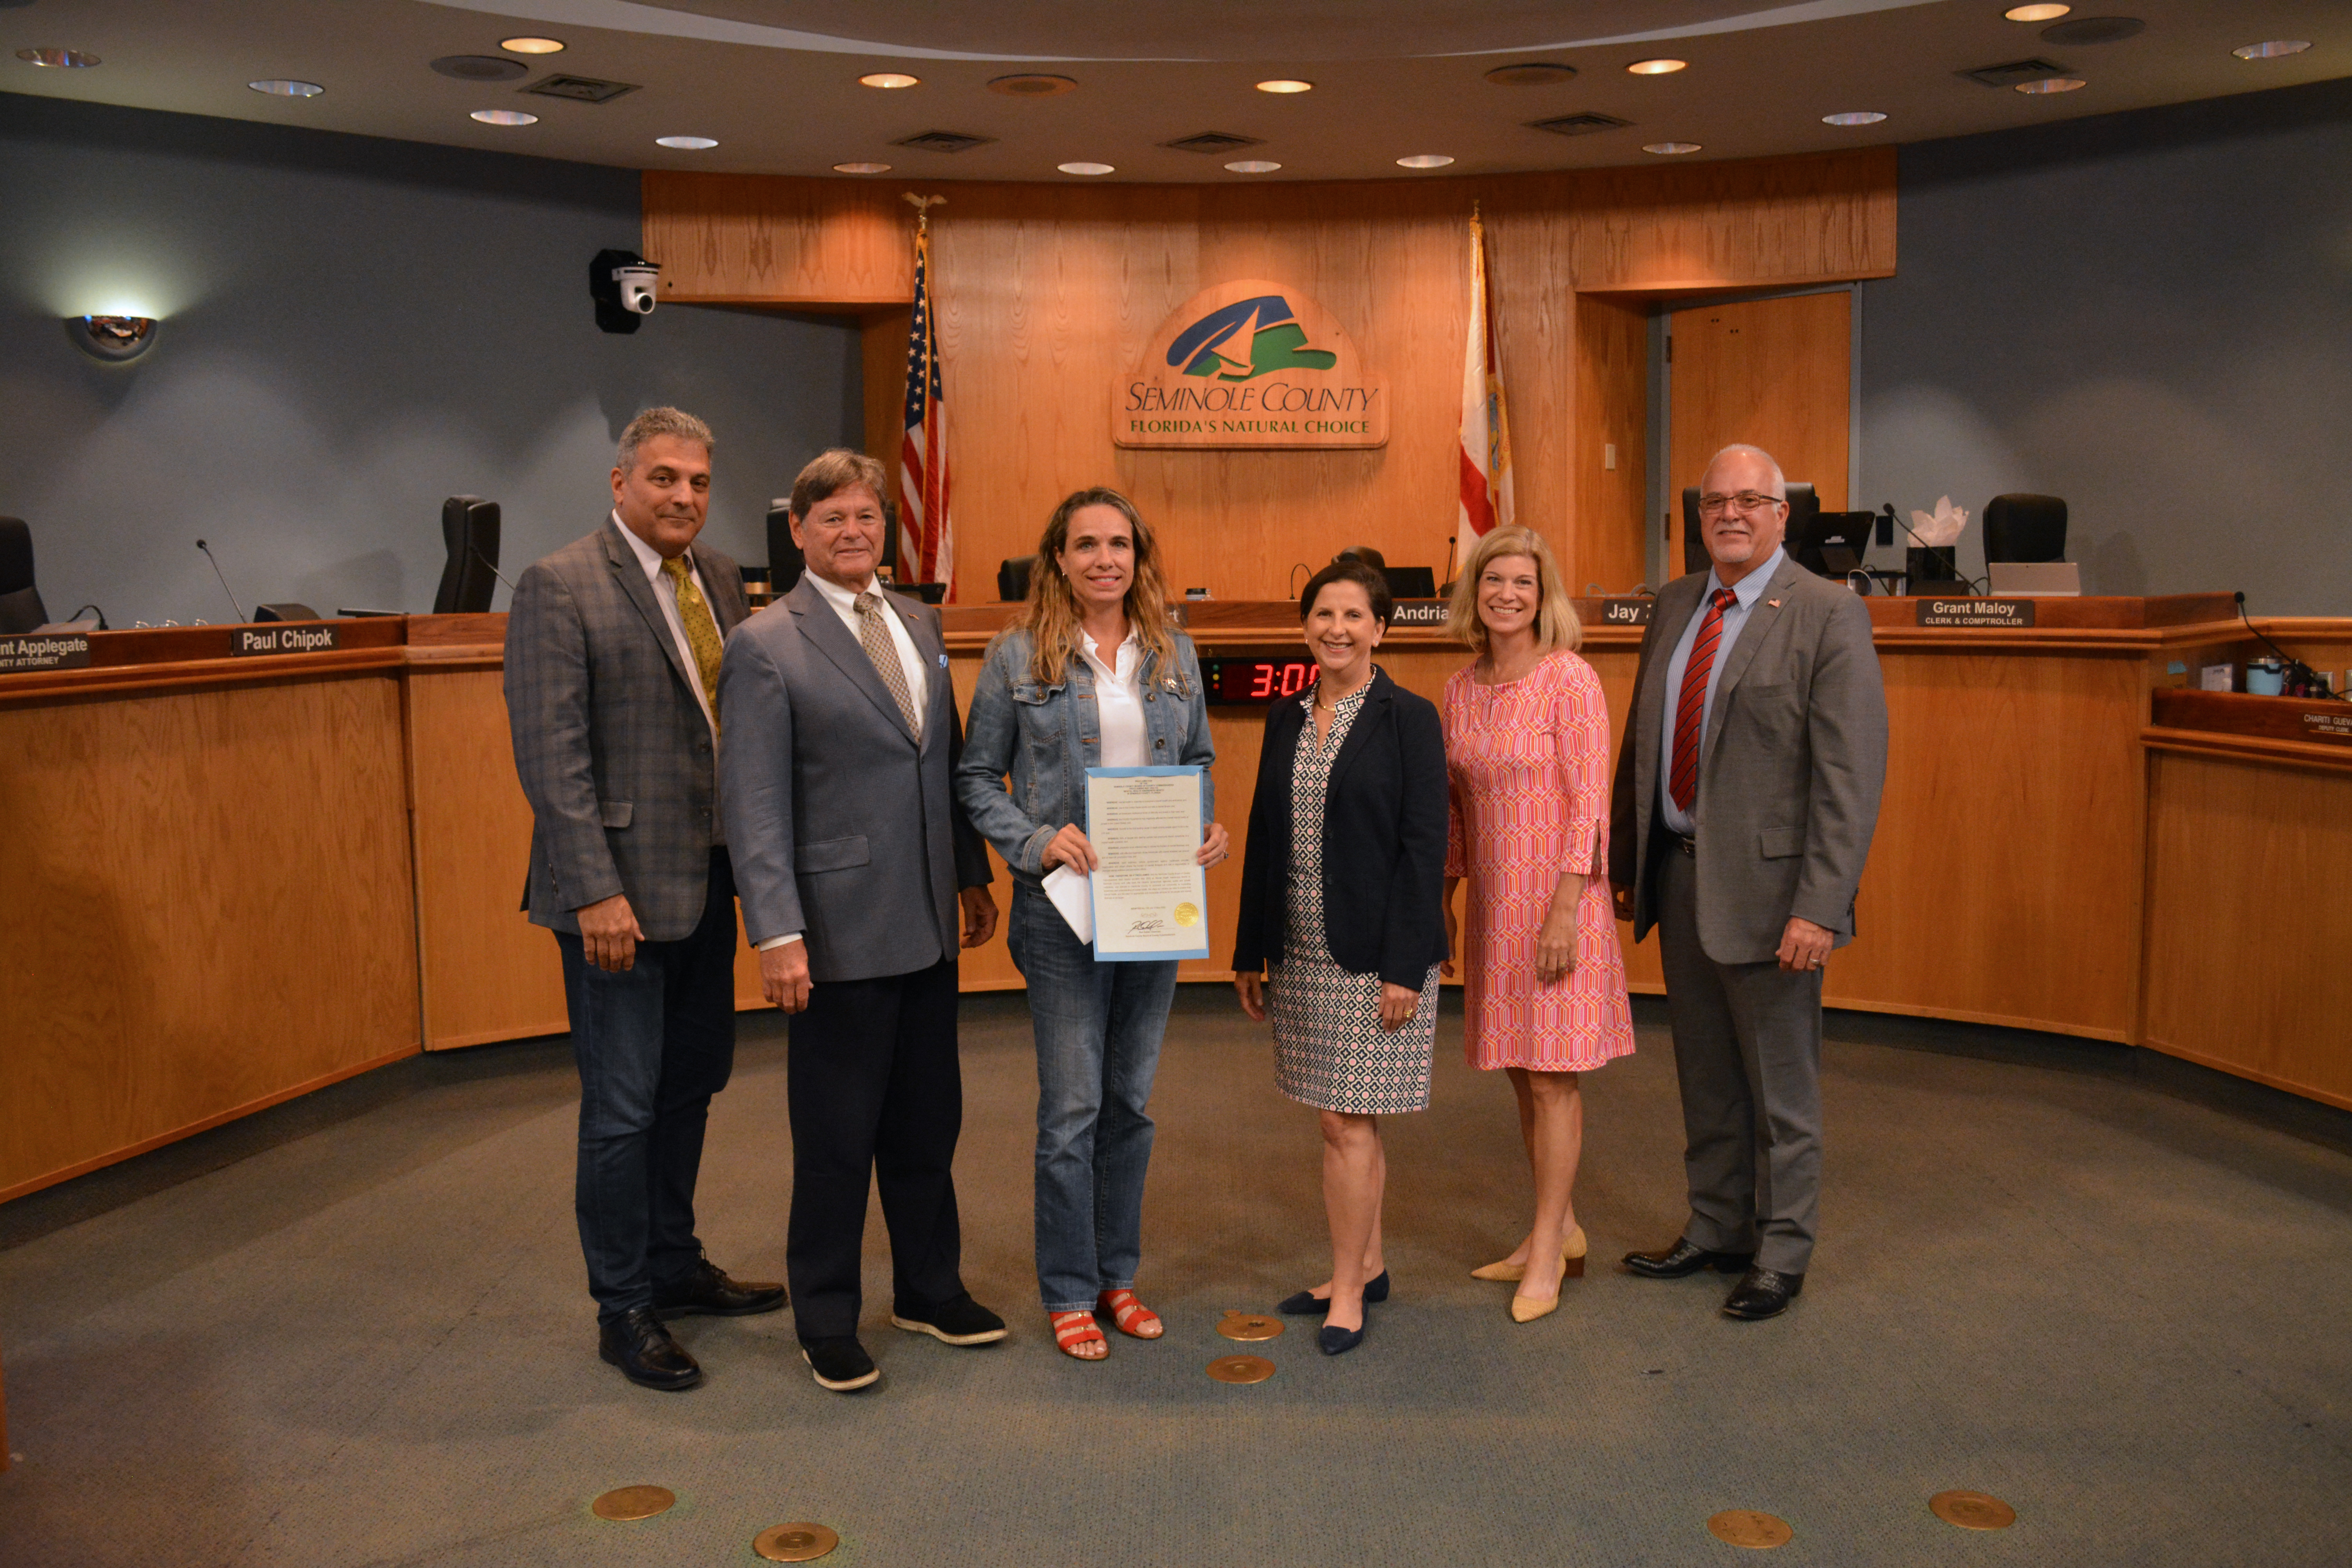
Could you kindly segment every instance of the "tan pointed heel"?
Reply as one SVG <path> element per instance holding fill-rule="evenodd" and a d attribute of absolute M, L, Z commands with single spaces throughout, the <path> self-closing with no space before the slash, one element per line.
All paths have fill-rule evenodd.
<path fill-rule="evenodd" d="M 1563 1279 L 1583 1278 L 1589 1241 L 1579 1225 L 1563 1244 Z"/>
<path fill-rule="evenodd" d="M 1505 1259 L 1481 1267 L 1471 1271 L 1471 1278 L 1480 1280 L 1515 1282 L 1522 1280 L 1525 1275 L 1524 1265 L 1513 1264 Z"/>
<path fill-rule="evenodd" d="M 1515 1322 L 1525 1323 L 1538 1320 L 1555 1311 L 1560 1303 L 1557 1295 L 1549 1300 L 1538 1300 L 1515 1293 L 1510 1304 L 1510 1315 Z"/>

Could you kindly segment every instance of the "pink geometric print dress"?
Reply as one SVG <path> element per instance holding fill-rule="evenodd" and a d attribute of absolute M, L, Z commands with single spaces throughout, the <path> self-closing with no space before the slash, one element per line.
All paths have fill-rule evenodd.
<path fill-rule="evenodd" d="M 1623 966 L 1606 877 L 1611 738 L 1605 695 L 1591 667 L 1571 652 L 1550 654 L 1521 679 L 1501 686 L 1478 685 L 1467 666 L 1448 679 L 1442 706 L 1452 805 L 1446 876 L 1465 878 L 1465 1055 L 1471 1066 L 1485 1069 L 1513 1067 L 1547 1071 L 1588 1071 L 1634 1048 Z M 1539 985 L 1535 975 L 1535 946 L 1559 875 L 1568 870 L 1588 877 L 1578 905 L 1578 961 L 1568 979 Z"/>

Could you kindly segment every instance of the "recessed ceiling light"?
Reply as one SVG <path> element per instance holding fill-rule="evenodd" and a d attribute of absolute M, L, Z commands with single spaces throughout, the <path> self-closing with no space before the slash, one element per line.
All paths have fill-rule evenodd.
<path fill-rule="evenodd" d="M 1231 172 L 1252 174 L 1277 172 L 1282 166 L 1279 163 L 1263 160 L 1243 160 L 1225 163 L 1223 167 Z"/>
<path fill-rule="evenodd" d="M 1092 162 L 1071 162 L 1058 164 L 1057 169 L 1064 174 L 1092 176 L 1107 174 L 1115 171 L 1114 166 L 1107 163 Z"/>
<path fill-rule="evenodd" d="M 990 90 L 1004 95 L 1029 98 L 1057 96 L 1075 90 L 1078 84 L 1069 77 L 1046 73 L 1017 73 L 991 79 L 987 84 Z"/>
<path fill-rule="evenodd" d="M 890 172 L 891 164 L 876 162 L 848 162 L 833 165 L 835 172 L 852 174 L 877 174 Z"/>
<path fill-rule="evenodd" d="M 540 117 L 526 112 L 506 110 L 478 110 L 471 112 L 469 118 L 483 123 L 500 126 L 525 126 L 537 123 Z"/>
<path fill-rule="evenodd" d="M 1550 85 L 1572 79 L 1577 74 L 1575 67 L 1557 62 L 1525 62 L 1495 68 L 1484 73 L 1484 79 L 1492 84 L 1508 86 L 1529 86 Z"/>
<path fill-rule="evenodd" d="M 305 99 L 320 95 L 325 90 L 321 85 L 310 82 L 281 79 L 253 80 L 247 84 L 250 89 L 271 95 Z"/>
<path fill-rule="evenodd" d="M 716 139 L 702 136 L 680 135 L 656 138 L 657 145 L 668 148 L 681 150 L 701 150 L 715 147 L 719 144 Z"/>
<path fill-rule="evenodd" d="M 102 64 L 100 57 L 85 51 L 66 48 L 27 47 L 16 51 L 16 58 L 40 67 L 66 68 L 89 68 Z"/>
<path fill-rule="evenodd" d="M 435 72 L 456 79 L 476 82 L 491 82 L 519 80 L 529 74 L 529 68 L 521 61 L 495 56 L 464 55 L 439 58 L 428 63 Z"/>
<path fill-rule="evenodd" d="M 919 85 L 920 79 L 908 74 L 893 72 L 878 72 L 864 75 L 857 79 L 860 85 L 874 89 L 909 89 Z"/>
<path fill-rule="evenodd" d="M 1275 94 L 1298 94 L 1312 90 L 1315 84 L 1307 80 L 1293 79 L 1275 79 L 1255 83 L 1256 90 Z"/>
<path fill-rule="evenodd" d="M 501 40 L 499 47 L 513 53 L 535 56 L 554 54 L 562 51 L 566 47 L 562 41 L 547 37 L 517 37 Z"/>
<path fill-rule="evenodd" d="M 1690 153 L 1702 150 L 1702 144 L 1685 142 L 1661 142 L 1645 144 L 1643 149 L 1645 153 L 1661 155 L 1678 155 Z"/>
<path fill-rule="evenodd" d="M 1878 111 L 1845 111 L 1823 116 L 1822 122 L 1832 126 L 1848 127 L 1874 124 L 1885 121 L 1888 117 L 1885 113 Z"/>
<path fill-rule="evenodd" d="M 2088 84 L 2084 79 L 2063 77 L 2038 79 L 2016 84 L 2014 90 L 2024 94 L 2041 95 L 2068 92 L 2084 88 Z"/>
<path fill-rule="evenodd" d="M 1661 58 L 1641 60 L 1629 65 L 1626 68 L 1629 73 L 1640 75 L 1659 75 L 1675 73 L 1686 68 L 1687 62 L 1680 59 Z"/>
<path fill-rule="evenodd" d="M 2235 57 L 2247 60 L 2267 59 L 2286 57 L 2303 52 L 2313 47 L 2308 40 L 2273 40 L 2237 47 L 2231 51 Z"/>
<path fill-rule="evenodd" d="M 2013 6 L 2004 12 L 2005 18 L 2015 22 L 2027 23 L 2051 20 L 2066 15 L 2073 9 L 2069 4 L 2026 4 Z"/>
<path fill-rule="evenodd" d="M 1442 154 L 1429 153 L 1402 157 L 1396 160 L 1399 166 L 1412 169 L 1430 169 L 1449 165 L 1456 161 L 1453 156 Z"/>

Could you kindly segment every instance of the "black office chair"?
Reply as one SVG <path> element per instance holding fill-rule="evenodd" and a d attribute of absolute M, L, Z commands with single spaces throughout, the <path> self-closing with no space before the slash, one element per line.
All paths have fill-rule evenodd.
<path fill-rule="evenodd" d="M 1006 559 L 1001 562 L 997 575 L 997 587 L 1000 603 L 1024 603 L 1028 595 L 1031 578 L 1039 559 L 1035 553 Z"/>
<path fill-rule="evenodd" d="M 1789 511 L 1785 531 L 1788 540 L 1798 541 L 1811 539 L 1820 504 L 1813 484 L 1790 481 L 1784 485 Z M 1695 486 L 1683 489 L 1683 518 L 1685 525 L 1684 570 L 1687 573 L 1705 572 L 1710 568 L 1711 559 L 1706 552 L 1699 518 L 1699 489 Z"/>
<path fill-rule="evenodd" d="M 804 572 L 804 557 L 792 536 L 788 498 L 778 498 L 772 505 L 766 518 L 766 530 L 769 552 L 769 572 L 770 590 L 773 599 L 781 599 L 795 586 Z"/>
<path fill-rule="evenodd" d="M 455 496 L 445 499 L 442 520 L 446 555 L 445 569 L 437 587 L 434 609 L 435 615 L 487 613 L 490 608 L 497 583 L 496 568 L 499 555 L 501 511 L 498 503 L 471 496 Z M 257 615 L 257 620 L 273 618 Z"/>
<path fill-rule="evenodd" d="M 1985 550 L 1987 563 L 2059 562 L 2064 560 L 2068 513 L 2067 503 L 2061 498 L 2028 493 L 1998 495 L 1986 504 L 1983 516 Z"/>
<path fill-rule="evenodd" d="M 34 560 L 29 528 L 22 519 L 0 516 L 0 634 L 12 635 L 30 632 L 47 623 L 48 617 L 35 584 Z"/>

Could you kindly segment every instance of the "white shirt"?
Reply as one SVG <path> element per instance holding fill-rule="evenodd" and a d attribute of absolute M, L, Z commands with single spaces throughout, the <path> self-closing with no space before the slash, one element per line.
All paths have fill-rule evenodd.
<path fill-rule="evenodd" d="M 684 668 L 688 672 L 688 683 L 711 728 L 716 746 L 719 728 L 699 677 L 699 668 L 678 612 L 673 581 L 663 570 L 663 557 L 621 521 L 616 509 L 611 515 L 612 523 L 635 554 L 653 586 Z M 710 596 L 695 566 L 690 550 L 686 556 L 688 576 L 708 607 L 711 605 Z M 711 608 L 713 626 L 717 630 L 716 611 Z"/>
<path fill-rule="evenodd" d="M 1709 600 L 1725 585 L 1711 566 L 1696 613 L 1692 616 L 1666 668 L 1664 722 L 1662 727 L 1658 780 L 1659 804 L 1664 822 L 1670 830 L 1687 837 L 1695 832 L 1694 820 L 1675 805 L 1670 791 L 1674 755 L 1675 720 L 1692 649 L 1710 608 Z M 1707 674 L 1699 730 L 1701 744 L 1708 731 L 1717 689 L 1727 658 L 1754 605 L 1759 600 L 1785 557 L 1785 548 L 1777 547 L 1771 556 L 1731 587 L 1737 601 L 1723 611 L 1715 660 Z"/>
<path fill-rule="evenodd" d="M 1140 767 L 1148 764 L 1148 739 L 1145 725 L 1139 674 L 1141 659 L 1139 638 L 1132 629 L 1115 652 L 1115 665 L 1106 665 L 1093 638 L 1081 632 L 1081 652 L 1095 676 L 1095 689 L 1101 742 L 1101 765 L 1111 767 Z"/>

